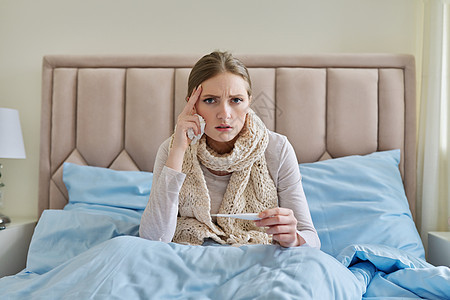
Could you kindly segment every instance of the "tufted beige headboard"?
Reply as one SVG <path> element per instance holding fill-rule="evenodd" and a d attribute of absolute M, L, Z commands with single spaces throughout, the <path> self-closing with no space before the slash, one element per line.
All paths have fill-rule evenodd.
<path fill-rule="evenodd" d="M 65 161 L 114 169 L 152 171 L 156 152 L 161 142 L 171 134 L 174 127 L 174 121 L 184 105 L 190 68 L 202 56 L 168 55 L 128 56 L 45 56 L 43 62 L 43 69 L 39 214 L 45 209 L 60 209 L 68 202 L 68 195 L 62 180 L 62 165 Z M 237 55 L 249 69 L 253 85 L 253 107 L 269 128 L 286 135 L 295 148 L 299 162 L 309 162 L 355 154 L 366 154 L 376 151 L 400 148 L 402 152 L 401 170 L 410 207 L 414 215 L 416 178 L 415 121 L 415 60 L 411 55 L 378 54 L 279 55 Z"/>

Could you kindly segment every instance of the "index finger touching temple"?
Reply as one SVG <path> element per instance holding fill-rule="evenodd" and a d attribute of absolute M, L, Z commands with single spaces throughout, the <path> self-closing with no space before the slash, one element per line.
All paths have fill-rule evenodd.
<path fill-rule="evenodd" d="M 199 98 L 201 94 L 202 90 L 202 86 L 200 85 L 195 89 L 193 90 L 192 94 L 188 99 L 188 101 L 185 107 L 185 111 L 187 112 L 191 112 Z"/>

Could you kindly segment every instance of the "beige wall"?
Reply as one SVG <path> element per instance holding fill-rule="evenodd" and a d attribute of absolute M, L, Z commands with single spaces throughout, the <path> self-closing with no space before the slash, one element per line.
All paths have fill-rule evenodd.
<path fill-rule="evenodd" d="M 20 113 L 27 155 L 27 160 L 13 160 L 1 159 L 5 184 L 3 212 L 15 216 L 34 216 L 37 210 L 39 141 L 42 56 L 48 54 L 104 54 L 163 53 L 193 53 L 201 55 L 216 49 L 229 50 L 235 53 L 287 53 L 350 52 L 379 52 L 408 53 L 420 58 L 422 0 L 350 0 L 244 1 L 240 0 L 224 1 L 203 0 L 189 1 L 107 0 L 75 0 L 71 1 L 51 0 L 0 0 L 0 107 L 17 108 Z"/>

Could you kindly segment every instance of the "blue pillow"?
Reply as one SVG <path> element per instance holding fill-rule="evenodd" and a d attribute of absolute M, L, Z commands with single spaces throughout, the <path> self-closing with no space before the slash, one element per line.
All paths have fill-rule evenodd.
<path fill-rule="evenodd" d="M 120 171 L 104 168 L 88 166 L 82 166 L 70 163 L 64 163 L 63 170 L 63 180 L 69 193 L 69 203 L 73 204 L 78 203 L 85 203 L 127 208 L 134 209 L 145 209 L 149 199 L 151 185 L 154 173 L 137 171 Z"/>
<path fill-rule="evenodd" d="M 310 209 L 312 218 L 322 244 L 322 250 L 330 255 L 337 256 L 342 249 L 353 244 L 374 244 L 385 245 L 400 249 L 420 258 L 424 258 L 424 249 L 419 235 L 412 219 L 398 166 L 400 159 L 400 151 L 396 150 L 377 152 L 363 156 L 350 156 L 311 163 L 300 164 L 303 185 Z"/>
<path fill-rule="evenodd" d="M 153 173 L 134 171 L 117 171 L 109 169 L 65 163 L 63 167 L 63 179 L 69 194 L 69 203 L 61 210 L 48 210 L 44 211 L 35 229 L 29 249 L 27 264 L 27 271 L 42 274 L 65 262 L 90 248 L 114 237 L 124 235 L 138 236 L 141 215 L 148 202 L 153 177 Z"/>
<path fill-rule="evenodd" d="M 143 210 L 137 210 L 101 205 L 96 205 L 84 203 L 69 204 L 62 210 L 45 210 L 40 218 L 33 235 L 28 252 L 27 267 L 27 271 L 42 274 L 52 269 L 98 244 L 115 237 L 125 235 L 138 236 L 140 221 Z"/>

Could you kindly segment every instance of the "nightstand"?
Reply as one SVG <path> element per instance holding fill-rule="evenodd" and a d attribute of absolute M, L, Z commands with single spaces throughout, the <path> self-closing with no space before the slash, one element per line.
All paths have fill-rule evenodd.
<path fill-rule="evenodd" d="M 36 223 L 36 218 L 20 218 L 11 217 L 11 223 L 6 225 L 6 229 L 0 231 L 0 277 L 16 274 L 25 268 L 28 251 L 31 239 Z"/>
<path fill-rule="evenodd" d="M 450 266 L 450 232 L 428 232 L 428 262 L 436 266 Z"/>

